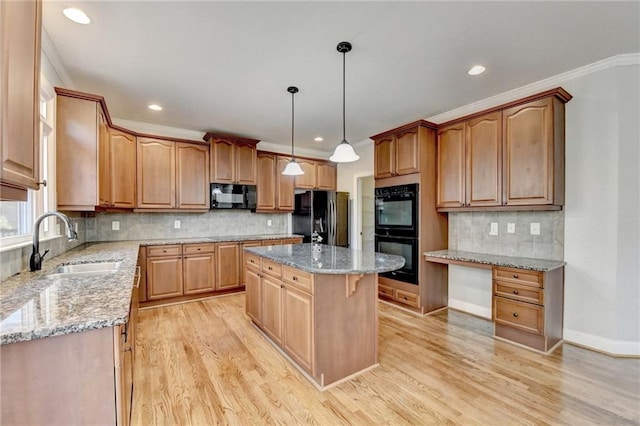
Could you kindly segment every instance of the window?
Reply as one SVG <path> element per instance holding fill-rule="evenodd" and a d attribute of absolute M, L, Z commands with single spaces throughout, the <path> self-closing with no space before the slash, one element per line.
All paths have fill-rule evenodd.
<path fill-rule="evenodd" d="M 54 157 L 50 155 L 53 151 L 55 95 L 54 91 L 47 83 L 43 81 L 40 103 L 40 141 L 41 163 L 40 180 L 48 182 L 47 186 L 41 186 L 39 191 L 28 190 L 27 202 L 11 201 L 0 201 L 0 245 L 9 246 L 26 242 L 31 240 L 33 222 L 37 216 L 48 210 L 56 209 L 49 191 L 54 191 L 51 184 L 50 173 L 53 168 Z M 54 218 L 48 218 L 41 224 L 41 238 L 55 235 Z"/>

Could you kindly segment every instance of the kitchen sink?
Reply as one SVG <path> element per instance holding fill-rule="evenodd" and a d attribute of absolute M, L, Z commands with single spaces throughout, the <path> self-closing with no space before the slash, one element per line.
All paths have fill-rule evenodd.
<path fill-rule="evenodd" d="M 81 275 L 106 274 L 116 272 L 123 262 L 119 261 L 110 261 L 108 262 L 101 262 L 83 263 L 63 265 L 57 267 L 47 276 L 52 277 L 70 276 Z"/>

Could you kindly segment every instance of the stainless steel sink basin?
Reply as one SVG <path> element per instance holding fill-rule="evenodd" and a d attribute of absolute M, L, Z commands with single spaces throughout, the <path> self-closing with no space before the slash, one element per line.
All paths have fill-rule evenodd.
<path fill-rule="evenodd" d="M 50 277 L 71 276 L 78 275 L 105 274 L 116 272 L 123 262 L 119 261 L 112 262 L 97 262 L 76 264 L 62 265 L 53 270 L 51 274 L 47 275 Z"/>

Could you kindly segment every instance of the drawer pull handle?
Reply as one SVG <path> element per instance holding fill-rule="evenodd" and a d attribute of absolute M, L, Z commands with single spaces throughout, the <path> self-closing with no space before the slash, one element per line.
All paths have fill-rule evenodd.
<path fill-rule="evenodd" d="M 513 278 L 517 278 L 515 279 L 519 278 L 519 275 L 518 274 L 513 274 Z"/>
<path fill-rule="evenodd" d="M 518 295 L 519 294 L 518 290 L 513 290 L 513 294 Z"/>
<path fill-rule="evenodd" d="M 164 253 L 168 252 L 166 251 L 168 250 L 163 250 Z"/>
<path fill-rule="evenodd" d="M 516 312 L 514 312 L 513 315 L 513 317 L 517 318 L 518 317 L 518 313 Z"/>
<path fill-rule="evenodd" d="M 293 276 L 292 280 L 293 278 L 293 281 L 298 281 L 298 277 L 297 276 Z"/>
<path fill-rule="evenodd" d="M 272 268 L 272 267 L 269 266 L 268 269 L 270 271 L 274 270 Z"/>
<path fill-rule="evenodd" d="M 202 250 L 200 249 L 202 248 L 197 248 L 198 251 Z"/>

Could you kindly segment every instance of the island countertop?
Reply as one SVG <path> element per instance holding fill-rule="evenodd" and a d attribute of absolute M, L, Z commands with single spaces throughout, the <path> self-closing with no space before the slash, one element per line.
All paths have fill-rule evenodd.
<path fill-rule="evenodd" d="M 257 247 L 245 248 L 246 251 L 282 264 L 291 266 L 304 271 L 316 274 L 366 274 L 386 272 L 396 270 L 404 266 L 405 259 L 401 256 L 391 255 L 341 247 L 306 243 L 302 244 L 265 247 Z"/>

